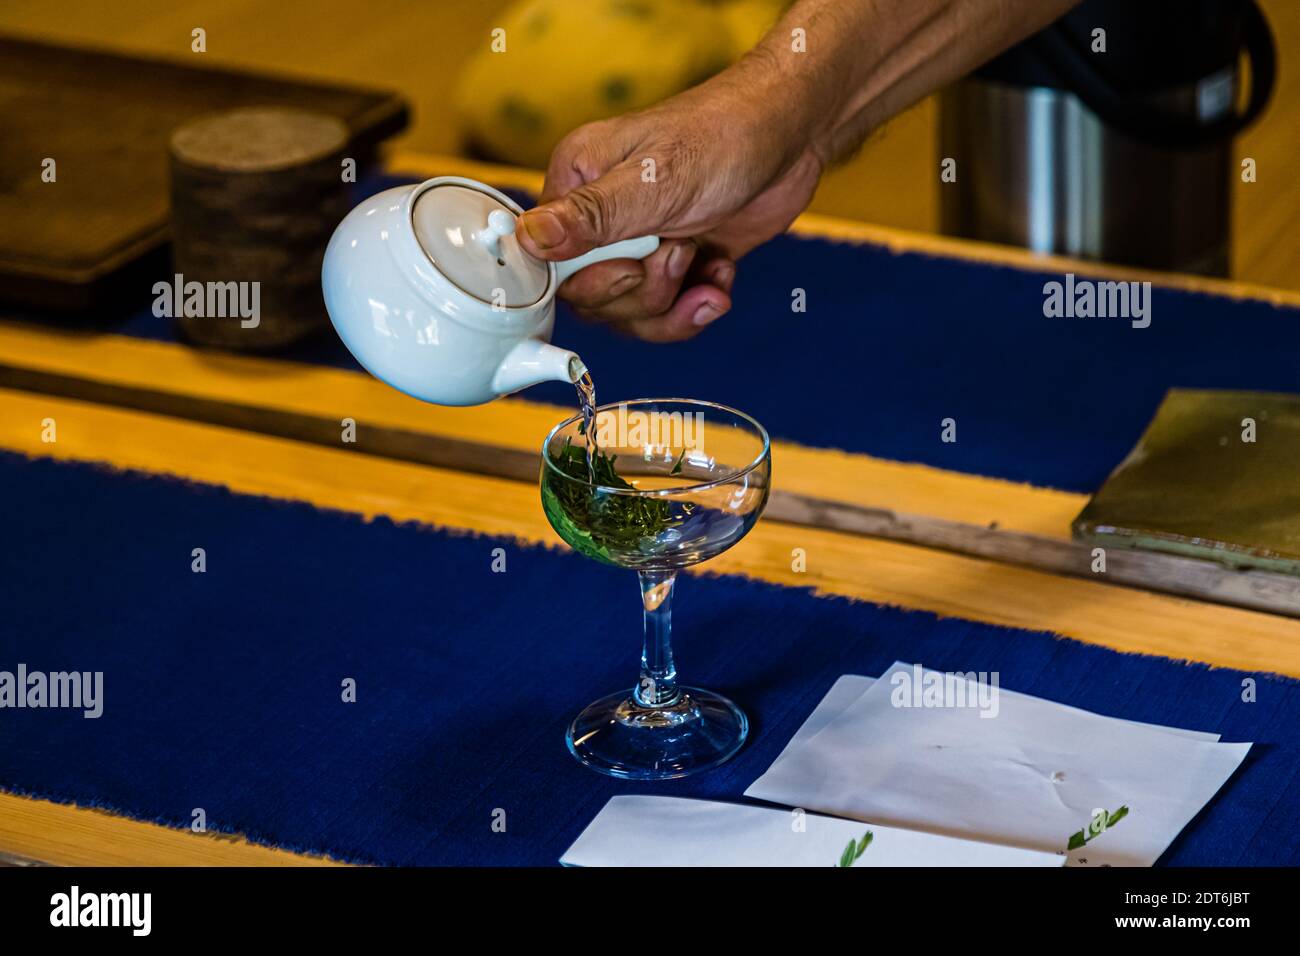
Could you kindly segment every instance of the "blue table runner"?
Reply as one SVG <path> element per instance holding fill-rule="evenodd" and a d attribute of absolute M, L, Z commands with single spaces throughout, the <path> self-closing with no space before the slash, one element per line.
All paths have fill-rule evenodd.
<path fill-rule="evenodd" d="M 300 851 L 326 852 L 346 861 L 389 864 L 553 864 L 612 794 L 654 793 L 734 800 L 763 772 L 841 673 L 878 674 L 897 658 L 942 670 L 997 670 L 1003 686 L 1119 717 L 1217 731 L 1227 740 L 1257 741 L 1243 767 L 1162 859 L 1174 865 L 1300 864 L 1300 682 L 1114 652 L 1039 633 L 883 607 L 735 577 L 687 576 L 677 590 L 677 652 L 683 680 L 723 691 L 744 706 L 752 721 L 752 739 L 732 762 L 703 777 L 659 784 L 616 782 L 582 768 L 566 753 L 562 734 L 573 713 L 596 697 L 633 683 L 640 644 L 639 604 L 633 575 L 557 550 L 376 520 L 169 479 L 0 453 L 0 579 L 5 582 L 0 634 L 0 670 L 103 671 L 103 716 L 93 720 L 71 710 L 0 710 L 0 788 L 186 828 L 201 807 L 209 828 Z M 1259 679 L 1255 704 L 1240 699 L 1245 675 Z M 506 573 L 492 573 L 492 550 L 507 551 Z M 206 573 L 190 570 L 195 547 L 206 549 Z M 342 681 L 356 680 L 356 703 L 342 702 Z M 491 827 L 497 810 L 505 811 L 505 833 Z"/>

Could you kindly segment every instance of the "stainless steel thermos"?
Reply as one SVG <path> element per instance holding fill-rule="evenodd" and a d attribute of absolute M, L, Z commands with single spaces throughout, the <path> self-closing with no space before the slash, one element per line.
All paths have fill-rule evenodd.
<path fill-rule="evenodd" d="M 957 160 L 956 179 L 940 189 L 942 228 L 948 234 L 1024 246 L 1034 250 L 1155 268 L 1223 275 L 1228 273 L 1232 182 L 1241 161 L 1232 152 L 1233 137 L 1264 110 L 1275 80 L 1275 52 L 1269 26 L 1253 0 L 1088 0 L 1065 17 L 945 91 L 940 98 L 940 156 Z M 1243 58 L 1249 62 L 1249 94 L 1243 96 Z"/>

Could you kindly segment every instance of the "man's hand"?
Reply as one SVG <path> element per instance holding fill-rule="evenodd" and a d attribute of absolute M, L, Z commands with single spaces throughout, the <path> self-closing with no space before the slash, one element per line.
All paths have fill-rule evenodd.
<path fill-rule="evenodd" d="M 784 230 L 810 201 L 824 162 L 806 142 L 799 113 L 770 101 L 758 103 L 748 69 L 725 74 L 644 111 L 583 126 L 564 139 L 553 153 L 539 207 L 523 215 L 518 239 L 527 251 L 544 259 L 568 259 L 601 245 L 644 234 L 658 234 L 663 240 L 658 251 L 643 261 L 613 260 L 590 266 L 573 275 L 559 291 L 585 318 L 612 323 L 643 339 L 664 343 L 688 338 L 728 310 L 738 258 Z"/>
<path fill-rule="evenodd" d="M 518 237 L 525 250 L 547 260 L 569 259 L 602 244 L 651 233 L 666 241 L 645 261 L 616 260 L 593 265 L 571 276 L 558 292 L 588 318 L 610 322 L 650 341 L 674 341 L 687 338 L 728 310 L 737 260 L 750 249 L 783 231 L 808 203 L 827 163 L 851 153 L 873 129 L 920 99 L 1060 16 L 1079 0 L 797 0 L 753 51 L 705 83 L 642 112 L 582 126 L 559 144 L 552 157 L 540 206 L 522 216 Z"/>

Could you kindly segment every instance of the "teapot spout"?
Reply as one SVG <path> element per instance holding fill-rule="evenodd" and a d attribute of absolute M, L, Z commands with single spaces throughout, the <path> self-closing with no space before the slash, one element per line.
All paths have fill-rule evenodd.
<path fill-rule="evenodd" d="M 526 339 L 518 344 L 510 351 L 497 369 L 493 379 L 492 388 L 499 395 L 505 395 L 542 382 L 553 381 L 578 382 L 588 369 L 576 354 L 537 339 Z"/>

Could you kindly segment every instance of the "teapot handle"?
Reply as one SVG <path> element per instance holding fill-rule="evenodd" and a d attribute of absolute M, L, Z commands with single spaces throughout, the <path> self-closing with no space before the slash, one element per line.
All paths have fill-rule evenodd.
<path fill-rule="evenodd" d="M 555 263 L 557 271 L 557 284 L 562 283 L 574 273 L 592 264 L 613 259 L 645 259 L 659 248 L 660 241 L 657 236 L 643 236 L 617 242 L 597 248 L 575 258 Z"/>

